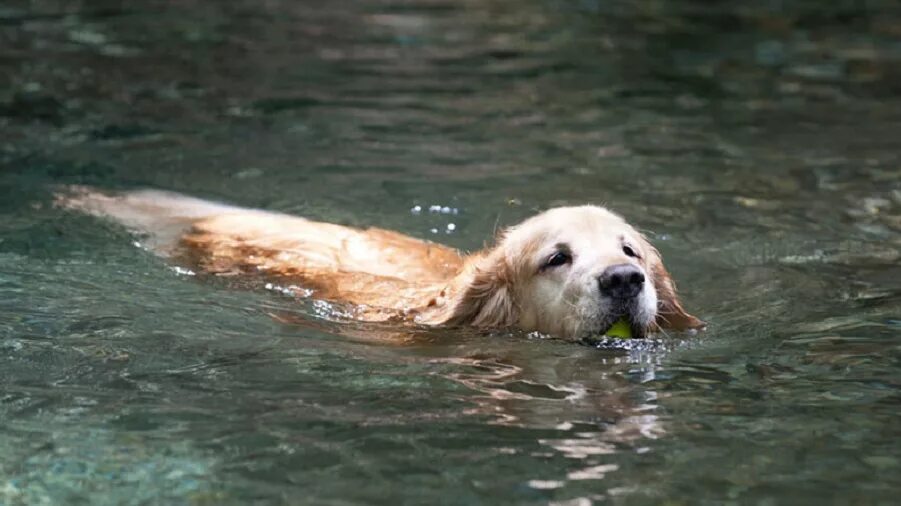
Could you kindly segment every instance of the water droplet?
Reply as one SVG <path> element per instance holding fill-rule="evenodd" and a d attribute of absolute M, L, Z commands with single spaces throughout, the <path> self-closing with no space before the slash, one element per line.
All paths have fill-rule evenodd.
<path fill-rule="evenodd" d="M 184 268 L 182 267 L 176 266 L 172 268 L 176 273 L 177 275 L 190 276 L 195 276 L 196 274 L 195 272 L 189 269 Z"/>

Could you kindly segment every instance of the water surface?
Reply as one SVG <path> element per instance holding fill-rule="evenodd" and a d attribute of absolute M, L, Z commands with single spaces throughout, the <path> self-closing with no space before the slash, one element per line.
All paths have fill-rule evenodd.
<path fill-rule="evenodd" d="M 893 504 L 901 491 L 901 75 L 901 15 L 895 2 L 785 2 L 427 0 L 167 2 L 76 2 L 11 0 L 0 12 L 0 504 L 273 504 Z M 336 321 L 328 307 L 271 289 L 248 290 L 183 274 L 135 245 L 139 239 L 109 223 L 52 208 L 54 186 L 76 183 L 115 189 L 154 187 L 352 225 L 377 225 L 473 251 L 500 227 L 553 205 L 603 203 L 648 232 L 663 253 L 690 310 L 711 323 L 707 333 L 601 348 L 513 334 L 389 328 Z"/>

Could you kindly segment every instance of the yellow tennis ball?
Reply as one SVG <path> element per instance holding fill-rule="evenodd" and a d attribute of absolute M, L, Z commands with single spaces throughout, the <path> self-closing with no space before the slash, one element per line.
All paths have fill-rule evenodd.
<path fill-rule="evenodd" d="M 616 322 L 606 331 L 605 335 L 609 337 L 614 337 L 624 339 L 628 339 L 632 338 L 631 326 L 625 318 L 621 318 Z"/>

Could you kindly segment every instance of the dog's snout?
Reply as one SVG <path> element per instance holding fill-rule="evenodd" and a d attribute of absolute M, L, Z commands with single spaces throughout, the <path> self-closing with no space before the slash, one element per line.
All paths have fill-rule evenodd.
<path fill-rule="evenodd" d="M 608 267 L 599 277 L 598 280 L 601 293 L 610 297 L 622 299 L 630 298 L 634 297 L 640 293 L 644 283 L 645 277 L 641 269 L 636 266 L 629 264 L 621 264 Z"/>

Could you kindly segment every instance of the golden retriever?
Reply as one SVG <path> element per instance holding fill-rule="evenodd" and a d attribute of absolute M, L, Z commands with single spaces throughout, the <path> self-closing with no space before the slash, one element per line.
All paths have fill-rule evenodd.
<path fill-rule="evenodd" d="M 658 252 L 643 236 L 619 216 L 603 208 L 591 205 L 550 209 L 505 230 L 492 247 L 467 255 L 448 247 L 378 228 L 358 229 L 271 212 L 244 209 L 165 192 L 148 190 L 112 195 L 79 186 L 57 196 L 62 206 L 108 217 L 147 235 L 153 250 L 198 271 L 219 275 L 254 275 L 311 289 L 315 298 L 352 304 L 354 317 L 369 321 L 394 321 L 433 325 L 470 326 L 485 328 L 515 328 L 573 339 L 601 335 L 622 317 L 631 323 L 633 337 L 642 337 L 658 329 L 699 329 L 705 324 L 684 310 Z"/>

